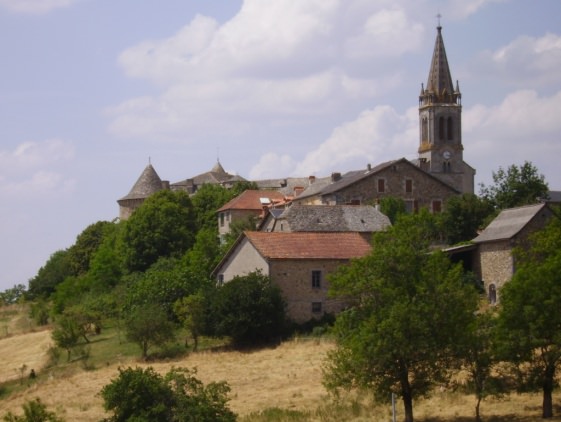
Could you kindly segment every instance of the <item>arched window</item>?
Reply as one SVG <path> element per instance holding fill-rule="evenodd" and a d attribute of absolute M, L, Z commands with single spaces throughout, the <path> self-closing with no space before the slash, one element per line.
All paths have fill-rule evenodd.
<path fill-rule="evenodd" d="M 439 140 L 444 140 L 445 138 L 446 133 L 445 130 L 445 121 L 444 117 L 440 117 L 439 120 L 439 126 L 438 124 L 439 130 L 438 128 L 439 134 L 438 133 Z"/>
<path fill-rule="evenodd" d="M 429 141 L 428 136 L 428 122 L 427 118 L 423 118 L 422 121 L 422 142 L 427 142 Z"/>
<path fill-rule="evenodd" d="M 495 284 L 490 284 L 488 290 L 488 295 L 489 303 L 493 305 L 496 304 L 497 299 L 497 295 L 496 288 Z"/>
<path fill-rule="evenodd" d="M 449 140 L 453 140 L 454 138 L 454 122 L 452 117 L 448 117 L 447 122 L 447 139 Z"/>

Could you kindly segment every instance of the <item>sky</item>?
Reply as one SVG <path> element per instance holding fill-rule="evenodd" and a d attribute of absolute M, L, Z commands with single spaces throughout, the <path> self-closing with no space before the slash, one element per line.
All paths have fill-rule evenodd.
<path fill-rule="evenodd" d="M 561 190 L 561 1 L 553 0 L 266 0 L 0 0 L 0 291 L 31 280 L 54 252 L 70 247 L 85 227 L 98 221 L 111 221 L 118 216 L 117 200 L 127 194 L 149 161 L 164 181 L 176 182 L 210 170 L 218 160 L 228 172 L 250 179 L 318 176 L 359 169 L 393 159 L 416 157 L 419 140 L 418 98 L 422 83 L 426 84 L 439 19 L 453 81 L 459 80 L 463 106 L 462 121 L 464 160 L 477 170 L 476 184 L 492 185 L 492 172 L 531 161 L 553 190 Z"/>

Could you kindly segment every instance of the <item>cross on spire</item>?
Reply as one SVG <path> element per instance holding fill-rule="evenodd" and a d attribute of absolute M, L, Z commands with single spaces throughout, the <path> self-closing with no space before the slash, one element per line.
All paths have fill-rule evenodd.
<path fill-rule="evenodd" d="M 440 12 L 436 15 L 438 26 L 439 29 L 441 26 L 441 20 L 442 14 L 441 16 Z"/>

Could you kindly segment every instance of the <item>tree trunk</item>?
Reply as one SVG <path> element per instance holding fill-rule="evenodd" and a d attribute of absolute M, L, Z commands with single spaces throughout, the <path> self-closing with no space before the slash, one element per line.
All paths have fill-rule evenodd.
<path fill-rule="evenodd" d="M 413 413 L 413 400 L 411 386 L 408 377 L 409 374 L 407 368 L 401 364 L 400 371 L 401 373 L 400 378 L 401 390 L 404 407 L 405 418 L 405 422 L 414 422 Z"/>
<path fill-rule="evenodd" d="M 555 365 L 548 365 L 545 370 L 544 374 L 543 385 L 543 395 L 542 414 L 542 418 L 551 418 L 553 415 L 553 409 L 552 394 L 554 383 L 555 369 Z"/>
<path fill-rule="evenodd" d="M 481 396 L 478 395 L 475 409 L 476 411 L 476 419 L 475 417 L 476 422 L 481 422 L 480 407 L 481 400 Z"/>

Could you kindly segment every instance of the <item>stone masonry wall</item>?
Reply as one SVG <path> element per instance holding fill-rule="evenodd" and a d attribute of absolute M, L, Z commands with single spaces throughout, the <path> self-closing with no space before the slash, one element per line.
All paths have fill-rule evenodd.
<path fill-rule="evenodd" d="M 287 313 L 290 318 L 298 323 L 302 323 L 314 318 L 319 319 L 326 313 L 334 314 L 340 312 L 346 305 L 342 300 L 327 299 L 327 293 L 329 285 L 327 279 L 327 275 L 334 272 L 339 266 L 346 263 L 346 261 L 304 260 L 275 260 L 270 262 L 270 275 L 273 283 L 279 286 L 287 303 Z M 312 270 L 318 270 L 322 272 L 321 283 L 320 288 L 312 288 Z M 321 303 L 321 312 L 312 312 L 312 302 Z"/>
<path fill-rule="evenodd" d="M 423 173 L 412 166 L 404 163 L 398 163 L 357 182 L 338 192 L 335 198 L 330 198 L 327 200 L 331 203 L 343 204 L 358 201 L 362 203 L 374 202 L 382 198 L 390 196 L 401 198 L 411 204 L 415 204 L 417 208 L 421 208 L 425 207 L 433 212 L 433 201 L 440 201 L 442 209 L 447 199 L 458 194 L 458 193 L 451 188 L 446 186 L 432 177 Z M 384 180 L 384 192 L 379 192 L 378 185 L 380 179 Z M 412 184 L 411 192 L 407 192 L 406 187 L 407 180 L 410 180 Z"/>

